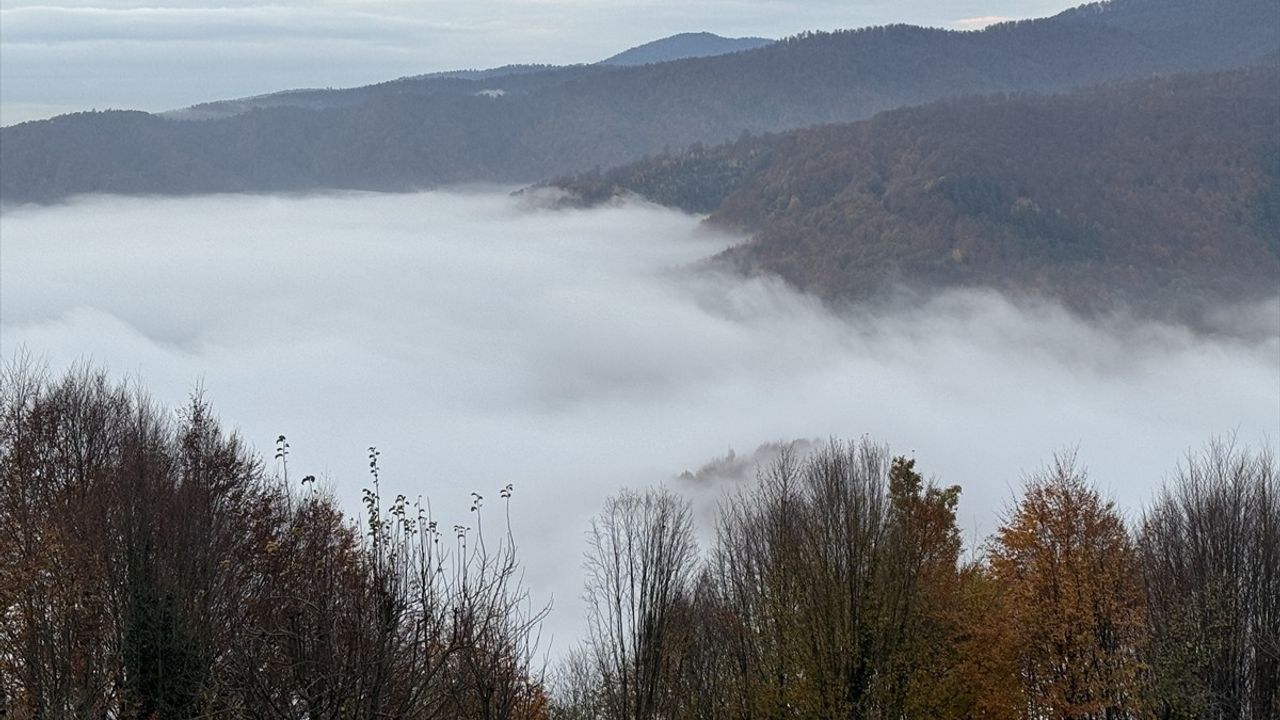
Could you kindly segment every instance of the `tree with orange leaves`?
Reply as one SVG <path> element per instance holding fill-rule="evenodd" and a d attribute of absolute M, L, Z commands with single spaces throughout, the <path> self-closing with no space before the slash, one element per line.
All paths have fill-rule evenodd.
<path fill-rule="evenodd" d="M 990 556 L 991 571 L 1003 590 L 1011 638 L 1017 649 L 1018 667 L 1026 717 L 1072 720 L 1100 720 L 1133 716 L 1140 673 L 1139 644 L 1143 634 L 1143 601 L 1133 544 L 1113 503 L 1103 499 L 1076 466 L 1074 456 L 1058 457 L 1050 470 L 1028 480 L 1024 496 L 996 534 Z"/>

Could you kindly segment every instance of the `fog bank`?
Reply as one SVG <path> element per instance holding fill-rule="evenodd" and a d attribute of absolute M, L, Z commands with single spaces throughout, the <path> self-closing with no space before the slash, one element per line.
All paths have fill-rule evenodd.
<path fill-rule="evenodd" d="M 277 434 L 289 435 L 292 473 L 326 477 L 352 511 L 367 476 L 366 447 L 380 447 L 384 493 L 429 496 L 443 525 L 466 521 L 471 490 L 492 496 L 507 482 L 515 483 L 513 514 L 536 600 L 556 599 L 548 629 L 561 652 L 579 629 L 583 530 L 603 499 L 620 486 L 667 482 L 694 495 L 704 518 L 720 493 L 752 476 L 755 460 L 777 452 L 763 443 L 868 435 L 918 459 L 920 470 L 964 489 L 961 519 L 969 538 L 987 534 L 1025 472 L 1035 471 L 1058 450 L 1076 446 L 1094 481 L 1133 512 L 1184 453 L 1215 434 L 1237 432 L 1242 441 L 1276 446 L 1280 423 L 1280 302 L 1221 310 L 1224 325 L 1251 331 L 1208 337 L 1175 327 L 1123 320 L 1088 324 L 1049 304 L 1017 306 L 990 292 L 949 293 L 909 308 L 839 317 L 775 281 L 722 276 L 688 267 L 738 239 L 703 231 L 694 217 L 637 203 L 597 210 L 535 211 L 497 191 L 406 195 L 222 196 L 191 199 L 89 198 L 62 207 L 13 209 L 0 216 L 0 351 L 7 360 L 21 347 L 47 360 L 54 371 L 84 359 L 138 379 L 160 401 L 176 405 L 202 383 L 220 414 L 270 458 Z"/>

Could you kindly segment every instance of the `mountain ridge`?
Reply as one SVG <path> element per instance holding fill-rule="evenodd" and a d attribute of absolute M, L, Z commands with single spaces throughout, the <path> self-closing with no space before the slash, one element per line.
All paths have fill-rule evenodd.
<path fill-rule="evenodd" d="M 132 113 L 82 114 L 0 128 L 0 202 L 50 202 L 81 193 L 189 193 L 330 189 L 405 190 L 463 182 L 525 183 L 564 174 L 625 163 L 672 148 L 731 140 L 745 131 L 758 133 L 863 119 L 883 111 L 956 96 L 1018 91 L 1051 92 L 1154 74 L 1231 68 L 1275 52 L 1280 20 L 1269 0 L 1176 0 L 1158 30 L 1142 34 L 1123 27 L 1147 9 L 1146 0 L 1118 0 L 1082 19 L 1070 13 L 962 32 L 899 25 L 830 33 L 803 33 L 754 50 L 633 67 L 577 66 L 476 80 L 455 77 L 409 78 L 353 90 L 307 95 L 316 105 L 261 108 L 230 117 L 190 122 Z M 1222 20 L 1206 26 L 1201 19 L 1220 10 Z"/>
<path fill-rule="evenodd" d="M 296 88 L 224 100 L 203 102 L 157 114 L 174 119 L 199 120 L 233 116 L 256 109 L 289 106 L 313 109 L 355 104 L 375 89 L 410 83 L 453 80 L 470 81 L 502 80 L 524 75 L 568 73 L 590 67 L 627 67 L 692 58 L 707 57 L 753 49 L 772 43 L 772 39 L 751 37 L 728 38 L 706 32 L 690 32 L 664 37 L 623 51 L 598 62 L 567 65 L 535 64 L 510 64 L 494 68 L 448 70 L 401 77 L 390 81 L 346 88 Z M 341 100 L 345 96 L 351 96 L 352 100 Z"/>
<path fill-rule="evenodd" d="M 1280 284 L 1280 65 L 1215 73 L 1167 76 L 1052 95 L 1015 94 L 945 100 L 927 106 L 890 111 L 858 123 L 817 127 L 688 150 L 552 183 L 590 205 L 626 193 L 708 216 L 707 222 L 750 235 L 751 241 L 726 251 L 718 261 L 745 272 L 768 271 L 831 301 L 864 300 L 894 287 L 987 286 L 1014 292 L 1045 292 L 1085 311 L 1132 305 L 1146 313 L 1184 315 L 1221 301 L 1254 301 L 1275 294 Z"/>

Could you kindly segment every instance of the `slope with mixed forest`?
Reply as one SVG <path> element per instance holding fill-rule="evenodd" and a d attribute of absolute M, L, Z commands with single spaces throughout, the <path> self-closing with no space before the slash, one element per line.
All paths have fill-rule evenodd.
<path fill-rule="evenodd" d="M 1117 301 L 1173 312 L 1206 306 L 1205 299 L 1251 299 L 1275 294 L 1280 284 L 1280 66 L 1217 73 L 1166 77 L 1051 96 L 1014 95 L 963 99 L 885 113 L 867 121 L 753 138 L 718 147 L 700 147 L 557 183 L 588 203 L 630 191 L 664 204 L 710 214 L 710 222 L 750 233 L 753 239 L 722 256 L 738 266 L 775 272 L 797 285 L 832 299 L 866 298 L 893 286 L 987 285 L 1005 289 L 1049 291 L 1082 308 L 1112 306 Z"/>
<path fill-rule="evenodd" d="M 745 130 L 756 133 L 862 119 L 888 109 L 964 95 L 1026 90 L 1051 91 L 1159 73 L 1233 68 L 1275 53 L 1280 21 L 1272 0 L 1170 0 L 1159 3 L 1158 22 L 1148 22 L 1156 6 L 1153 0 L 1118 0 L 1049 18 L 997 25 L 975 33 L 897 26 L 796 36 L 755 50 L 627 68 L 599 65 L 544 69 L 518 68 L 503 76 L 410 78 L 353 90 L 292 92 L 240 114 L 197 122 L 135 112 L 82 113 L 0 129 L 0 197 L 6 202 L 50 202 L 78 193 L 183 193 L 346 188 L 397 190 L 459 182 L 521 182 L 627 162 L 670 148 L 731 140 Z"/>

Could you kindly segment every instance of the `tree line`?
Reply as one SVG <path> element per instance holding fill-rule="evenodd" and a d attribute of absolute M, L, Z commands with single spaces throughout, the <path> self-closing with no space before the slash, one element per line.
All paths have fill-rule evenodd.
<path fill-rule="evenodd" d="M 472 526 L 440 527 L 426 505 L 399 496 L 384 500 L 379 489 L 378 450 L 369 448 L 370 482 L 360 523 L 345 515 L 331 495 L 315 488 L 314 477 L 289 477 L 287 440 L 278 441 L 274 474 L 235 435 L 224 432 L 199 395 L 174 420 L 142 394 L 83 368 L 57 380 L 16 365 L 0 381 L 0 716 L 24 719 L 120 719 L 252 718 L 288 720 L 403 718 L 472 718 L 484 720 L 545 717 L 547 700 L 534 659 L 543 608 L 532 606 L 522 584 L 514 537 L 503 530 L 486 537 L 482 520 L 484 497 L 473 497 Z M 509 502 L 512 488 L 504 487 L 495 501 Z"/>
<path fill-rule="evenodd" d="M 813 718 L 1048 718 L 1082 720 L 1130 718 L 1262 720 L 1280 715 L 1280 478 L 1272 455 L 1219 441 L 1186 460 L 1133 526 L 1092 485 L 1071 453 L 1029 478 L 996 532 L 970 556 L 964 554 L 955 515 L 961 489 L 931 483 L 909 460 L 865 439 L 857 442 L 835 441 L 804 458 L 785 451 L 750 489 L 728 498 L 720 509 L 713 546 L 703 558 L 696 553 L 690 503 L 668 489 L 624 493 L 610 501 L 589 534 L 587 595 L 591 633 L 554 677 L 556 717 L 578 720 Z"/>
<path fill-rule="evenodd" d="M 474 718 L 482 720 L 748 720 L 772 718 L 994 718 L 1263 720 L 1280 714 L 1280 472 L 1271 453 L 1217 440 L 1184 460 L 1138 518 L 1127 518 L 1093 486 L 1071 453 L 1029 477 L 992 536 L 966 551 L 955 516 L 962 490 L 933 482 L 911 460 L 869 440 L 831 442 L 811 452 L 784 451 L 748 486 L 722 498 L 710 546 L 700 550 L 689 500 L 667 487 L 623 491 L 608 500 L 587 531 L 584 567 L 588 633 L 551 673 L 538 660 L 539 626 L 547 610 L 529 599 L 509 522 L 484 522 L 494 506 L 509 514 L 511 484 L 489 499 L 473 493 L 469 526 L 441 527 L 425 503 L 381 496 L 378 450 L 371 448 L 363 512 L 353 519 L 309 476 L 290 475 L 288 441 L 279 438 L 272 469 L 218 422 L 199 393 L 175 418 L 134 389 L 84 367 L 57 378 L 19 362 L 0 376 L 0 718 L 306 718 Z"/>

